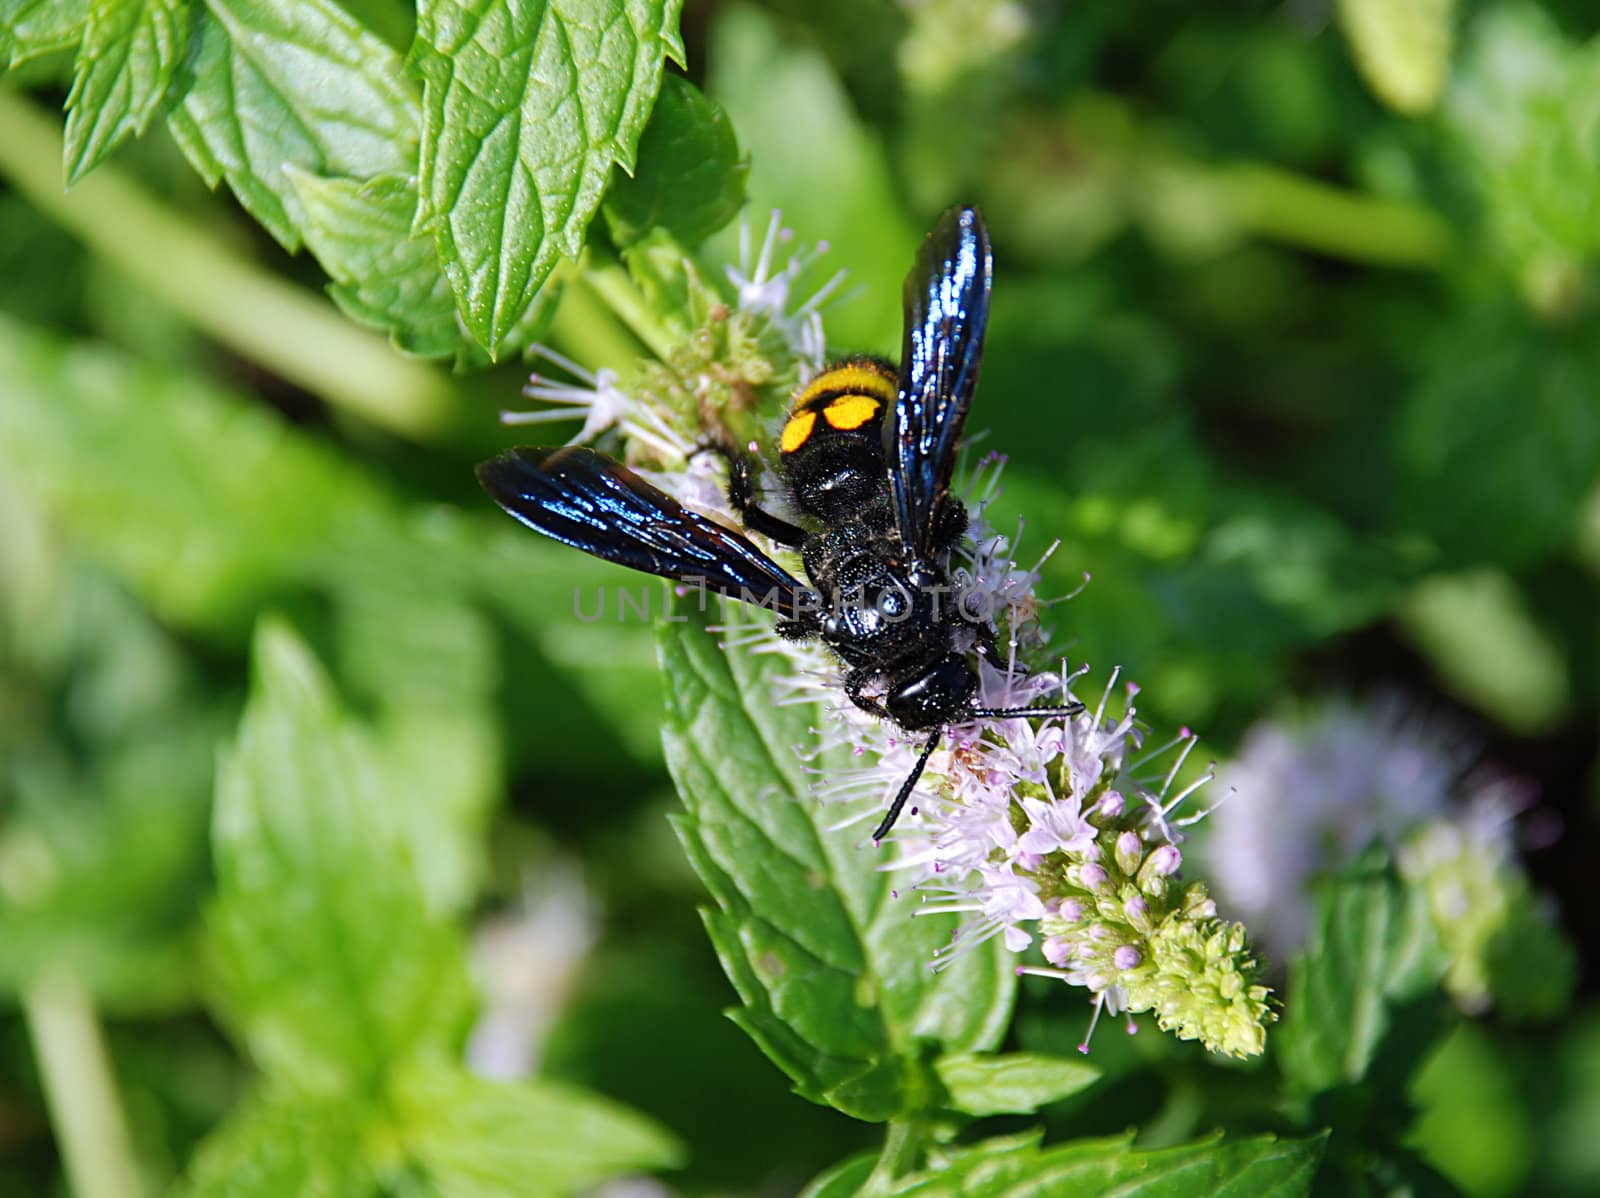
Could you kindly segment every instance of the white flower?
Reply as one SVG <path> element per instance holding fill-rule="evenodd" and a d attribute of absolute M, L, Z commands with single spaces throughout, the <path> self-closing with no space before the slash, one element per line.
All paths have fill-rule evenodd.
<path fill-rule="evenodd" d="M 782 332 L 805 375 L 819 371 L 824 365 L 826 349 L 820 309 L 846 279 L 845 270 L 837 271 L 805 299 L 796 303 L 794 295 L 799 278 L 830 248 L 824 241 L 811 249 L 782 255 L 782 247 L 793 239 L 793 231 L 782 226 L 781 213 L 773 209 L 759 249 L 752 257 L 750 225 L 741 218 L 739 264 L 725 267 L 726 276 L 735 289 L 739 310 L 764 315 Z"/>
<path fill-rule="evenodd" d="M 617 372 L 606 367 L 591 372 L 548 346 L 534 345 L 530 353 L 549 362 L 579 381 L 562 382 L 534 373 L 523 392 L 526 397 L 554 406 L 548 408 L 501 413 L 502 424 L 525 425 L 583 419 L 583 426 L 568 444 L 587 443 L 615 428 L 628 441 L 648 449 L 651 456 L 663 462 L 684 463 L 692 456 L 696 443 L 696 431 L 683 427 L 663 408 L 619 387 Z"/>
<path fill-rule="evenodd" d="M 1210 822 L 1205 854 L 1216 889 L 1281 962 L 1305 943 L 1314 907 L 1311 884 L 1318 877 L 1337 870 L 1376 838 L 1397 849 L 1411 831 L 1432 818 L 1450 815 L 1455 807 L 1452 795 L 1462 787 L 1467 760 L 1462 746 L 1391 698 L 1360 707 L 1348 701 L 1330 701 L 1297 720 L 1263 721 L 1247 731 L 1236 759 L 1220 773 L 1225 798 Z"/>
<path fill-rule="evenodd" d="M 970 618 L 980 620 L 997 632 L 1002 625 L 1009 631 L 1011 653 L 1015 654 L 1019 648 L 1035 648 L 1044 644 L 1045 632 L 1039 622 L 1041 609 L 1049 605 L 1035 597 L 1043 566 L 1060 545 L 1053 541 L 1029 568 L 1021 566 L 1013 556 L 1013 546 L 1021 540 L 1023 525 L 1019 519 L 1015 537 L 998 534 L 987 518 L 987 509 L 1003 490 L 998 483 L 1007 458 L 991 453 L 981 459 L 965 490 L 969 512 L 967 536 L 957 546 L 952 559 L 952 583 L 956 608 Z"/>
<path fill-rule="evenodd" d="M 529 1076 L 537 1067 L 548 1031 L 568 1000 L 581 967 L 596 939 L 598 923 L 593 901 L 575 865 L 559 861 L 529 883 L 515 911 L 486 920 L 473 934 L 472 966 L 484 1000 L 465 1050 L 467 1068 L 481 1077 L 506 1080 Z"/>
<path fill-rule="evenodd" d="M 1097 831 L 1071 804 L 1023 797 L 1020 802 L 1029 819 L 1030 829 L 1019 838 L 1018 846 L 1021 851 L 1040 855 L 1065 852 L 1087 855 L 1093 852 Z"/>
<path fill-rule="evenodd" d="M 523 392 L 524 396 L 555 406 L 530 411 L 502 412 L 501 422 L 510 426 L 583 419 L 583 426 L 569 443 L 589 442 L 620 423 L 633 404 L 632 398 L 617 387 L 618 376 L 614 370 L 603 368 L 591 372 L 546 346 L 534 345 L 530 351 L 534 357 L 542 357 L 577 379 L 578 383 L 564 383 L 533 374 Z"/>

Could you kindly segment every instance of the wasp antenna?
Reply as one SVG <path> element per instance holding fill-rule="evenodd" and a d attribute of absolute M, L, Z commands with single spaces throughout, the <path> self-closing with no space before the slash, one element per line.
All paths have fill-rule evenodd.
<path fill-rule="evenodd" d="M 940 740 L 941 732 L 937 731 L 928 738 L 911 771 L 895 797 L 882 821 L 872 834 L 872 840 L 876 844 L 881 842 L 894 825 L 921 776 L 928 760 Z"/>
<path fill-rule="evenodd" d="M 1086 710 L 1082 702 L 1074 702 L 1068 705 L 1053 707 L 973 708 L 973 714 L 979 717 L 992 718 L 1046 718 L 1062 716 L 1075 716 Z"/>

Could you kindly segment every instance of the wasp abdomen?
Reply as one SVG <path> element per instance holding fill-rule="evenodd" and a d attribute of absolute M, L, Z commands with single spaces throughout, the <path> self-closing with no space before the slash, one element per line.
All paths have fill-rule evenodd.
<path fill-rule="evenodd" d="M 888 363 L 872 357 L 856 357 L 840 363 L 818 374 L 798 395 L 778 439 L 783 472 L 795 501 L 804 512 L 829 525 L 859 514 L 861 507 L 884 490 L 883 422 L 885 412 L 892 410 L 898 391 L 898 372 Z"/>

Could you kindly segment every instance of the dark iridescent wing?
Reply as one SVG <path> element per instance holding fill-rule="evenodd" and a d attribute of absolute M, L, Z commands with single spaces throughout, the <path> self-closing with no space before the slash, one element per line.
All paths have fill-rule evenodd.
<path fill-rule="evenodd" d="M 584 447 L 567 446 L 554 448 L 517 447 L 477 466 L 477 478 L 496 503 L 522 523 L 547 536 L 601 558 L 641 571 L 704 586 L 710 590 L 791 613 L 805 607 L 812 593 L 738 532 L 689 510 L 621 464 Z"/>
<path fill-rule="evenodd" d="M 989 237 L 980 213 L 971 207 L 948 209 L 924 242 L 904 286 L 904 331 L 899 393 L 893 417 L 885 423 L 885 446 L 900 537 L 915 557 L 927 556 L 940 509 L 948 493 L 959 442 L 976 381 L 988 314 L 992 267 Z"/>

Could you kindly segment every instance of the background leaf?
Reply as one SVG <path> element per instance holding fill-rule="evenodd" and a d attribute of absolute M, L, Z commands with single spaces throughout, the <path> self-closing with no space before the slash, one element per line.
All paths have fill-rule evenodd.
<path fill-rule="evenodd" d="M 0 66 L 8 69 L 45 54 L 78 46 L 82 37 L 90 6 L 90 0 L 9 0 L 0 7 Z"/>
<path fill-rule="evenodd" d="M 866 1152 L 847 1158 L 817 1177 L 800 1192 L 800 1198 L 854 1198 L 862 1193 L 863 1187 L 875 1168 L 878 1157 L 877 1152 Z"/>
<path fill-rule="evenodd" d="M 815 288 L 841 267 L 849 272 L 849 298 L 829 306 L 827 324 L 831 342 L 860 351 L 897 353 L 901 331 L 900 284 L 921 233 L 902 212 L 881 142 L 860 121 L 838 79 L 820 51 L 785 35 L 770 16 L 746 5 L 733 8 L 714 26 L 706 90 L 727 112 L 744 145 L 781 145 L 781 151 L 753 155 L 748 187 L 757 238 L 767 210 L 777 208 L 802 242 L 827 242 L 832 252 L 808 279 Z M 863 19 L 858 5 L 852 7 L 852 25 Z M 825 206 L 814 202 L 819 190 L 827 194 Z"/>
<path fill-rule="evenodd" d="M 1454 0 L 1403 0 L 1397 4 L 1384 0 L 1338 0 L 1339 21 L 1367 83 L 1381 99 L 1399 112 L 1415 115 L 1433 107 L 1443 90 L 1453 41 Z"/>
<path fill-rule="evenodd" d="M 958 1194 L 965 1198 L 1034 1198 L 1091 1198 L 1112 1193 L 1137 1198 L 1286 1198 L 1309 1194 L 1324 1147 L 1324 1136 L 1286 1141 L 1270 1135 L 1230 1141 L 1219 1137 L 1200 1143 L 1150 1151 L 1133 1150 L 1125 1138 L 1098 1141 L 1088 1140 L 1040 1149 L 1036 1137 L 1025 1136 L 986 1142 L 952 1151 L 941 1166 L 892 1185 L 888 1193 L 919 1198 Z"/>
<path fill-rule="evenodd" d="M 397 1100 L 405 1137 L 419 1169 L 439 1194 L 457 1198 L 512 1198 L 517 1195 L 558 1198 L 590 1187 L 617 1174 L 672 1167 L 680 1161 L 681 1150 L 671 1136 L 642 1116 L 574 1087 L 540 1081 L 508 1083 L 476 1078 L 458 1069 L 425 1065 L 401 1079 Z"/>
<path fill-rule="evenodd" d="M 1069 1096 L 1093 1085 L 1100 1076 L 1100 1070 L 1087 1062 L 1032 1053 L 1011 1053 L 990 1055 L 960 1054 L 941 1057 L 933 1064 L 950 1106 L 971 1115 L 1028 1114 L 1047 1104 Z"/>
<path fill-rule="evenodd" d="M 404 77 L 399 56 L 330 0 L 208 0 L 195 26 L 189 68 L 194 76 L 181 105 L 169 115 L 169 128 L 191 162 L 212 187 L 224 179 L 244 206 L 286 249 L 299 247 L 305 218 L 287 170 L 291 165 L 313 175 L 364 178 L 416 170 L 418 104 Z"/>
<path fill-rule="evenodd" d="M 1579 502 L 1600 475 L 1600 415 L 1588 389 L 1600 358 L 1586 333 L 1538 328 L 1502 313 L 1475 313 L 1427 348 L 1425 374 L 1400 413 L 1396 442 L 1404 473 L 1398 501 L 1404 515 L 1457 560 L 1522 563 L 1550 551 L 1573 536 Z M 1475 343 L 1470 359 L 1458 351 L 1463 337 Z M 1510 389 L 1518 394 L 1515 405 L 1503 402 Z"/>
<path fill-rule="evenodd" d="M 276 415 L 193 376 L 134 362 L 102 347 L 72 346 L 15 323 L 0 321 L 0 365 L 13 401 L 0 406 L 0 457 L 44 496 L 50 509 L 164 617 L 202 628 L 237 626 L 263 595 L 306 573 L 330 539 L 330 522 L 359 521 L 379 502 L 377 491 L 326 449 L 291 434 Z"/>
<path fill-rule="evenodd" d="M 418 7 L 418 39 L 411 59 L 424 80 L 420 217 L 432 230 L 467 327 L 494 354 L 531 303 L 561 255 L 576 257 L 614 163 L 631 171 L 638 142 L 659 86 L 664 57 L 685 61 L 677 26 L 681 0 L 540 0 L 526 5 L 497 0 L 433 0 Z"/>
<path fill-rule="evenodd" d="M 475 608 L 425 588 L 410 587 L 375 570 L 371 576 L 341 588 L 335 627 L 342 675 L 351 679 L 353 695 L 372 713 L 371 729 L 386 777 L 387 814 L 401 830 L 401 840 L 415 848 L 410 858 L 430 912 L 455 912 L 470 908 L 486 875 L 486 837 L 494 804 L 500 797 L 504 763 L 501 731 L 492 704 L 500 682 L 499 647 L 489 623 Z"/>
<path fill-rule="evenodd" d="M 722 108 L 681 77 L 666 75 L 651 119 L 639 141 L 637 162 L 631 178 L 617 173 L 605 198 L 604 209 L 609 230 L 620 247 L 631 245 L 655 229 L 665 230 L 685 248 L 694 248 L 735 217 L 744 201 L 749 162 L 741 156 L 733 127 Z"/>
<path fill-rule="evenodd" d="M 140 135 L 162 104 L 187 47 L 190 21 L 189 0 L 97 0 L 89 9 L 87 25 L 67 103 L 65 150 L 68 183 L 81 178 L 126 137 Z"/>
<path fill-rule="evenodd" d="M 343 716 L 315 659 L 285 628 L 268 623 L 256 638 L 256 683 L 235 745 L 220 764 L 214 828 L 218 897 L 210 915 L 211 941 L 226 1011 L 263 1067 L 280 1084 L 306 1093 L 363 1094 L 379 1082 L 391 1061 L 430 1049 L 441 1051 L 460 1040 L 471 1005 L 463 948 L 454 928 L 429 911 L 413 868 L 418 846 L 408 843 L 388 793 L 390 781 L 365 734 Z"/>
<path fill-rule="evenodd" d="M 1386 1037 L 1408 1023 L 1414 1014 L 1421 1018 L 1439 1002 L 1435 990 L 1445 965 L 1424 892 L 1401 881 L 1382 849 L 1373 848 L 1350 865 L 1323 891 L 1308 950 L 1293 963 L 1284 1020 L 1277 1030 L 1277 1046 L 1286 1076 L 1299 1088 L 1312 1093 L 1362 1081 Z M 1420 1039 L 1407 1050 L 1419 1055 L 1426 1042 Z M 1409 1003 L 1421 1003 L 1423 1012 L 1407 1010 Z"/>
<path fill-rule="evenodd" d="M 13 557 L 0 568 L 0 705 L 10 713 L 0 737 L 0 805 L 7 809 L 6 838 L 14 863 L 0 905 L 0 989 L 15 997 L 51 967 L 67 968 L 102 1008 L 126 1015 L 154 1015 L 182 1009 L 195 1000 L 195 891 L 206 876 L 206 824 L 215 744 L 233 715 L 223 703 L 207 703 L 180 646 L 131 596 L 84 562 L 42 564 L 44 577 L 26 578 L 27 565 Z M 27 510 L 0 501 L 9 539 L 29 540 Z M 31 697 L 51 693 L 71 715 L 57 723 Z"/>
<path fill-rule="evenodd" d="M 732 1016 L 790 1077 L 801 1094 L 861 1118 L 878 1120 L 931 1103 L 930 1079 L 919 1077 L 925 1050 L 976 1051 L 995 1047 L 1008 1019 L 1016 982 L 997 941 L 974 947 L 942 973 L 930 970 L 933 951 L 948 940 L 955 923 L 948 916 L 911 917 L 912 906 L 894 900 L 889 876 L 869 867 L 872 852 L 858 830 L 826 831 L 835 815 L 810 795 L 799 755 L 813 740 L 814 711 L 804 706 L 774 706 L 778 678 L 789 666 L 779 655 L 719 650 L 702 614 L 663 627 L 660 643 L 663 674 L 670 680 L 665 738 L 667 761 L 687 810 L 676 823 L 689 857 L 719 906 L 704 915 L 713 943 L 744 1004 Z"/>
<path fill-rule="evenodd" d="M 388 333 L 399 348 L 422 356 L 441 357 L 459 353 L 467 343 L 457 318 L 453 293 L 440 265 L 432 239 L 412 231 L 419 196 L 413 176 L 388 174 L 365 180 L 317 177 L 290 165 L 286 171 L 303 214 L 302 232 L 306 244 L 334 281 L 328 291 L 350 317 Z"/>
<path fill-rule="evenodd" d="M 1518 2 L 1488 7 L 1474 16 L 1468 28 L 1458 83 L 1452 87 L 1445 109 L 1446 123 L 1458 143 L 1465 175 L 1476 185 L 1495 242 L 1535 306 L 1553 315 L 1571 312 L 1583 289 L 1581 266 L 1600 246 L 1600 149 L 1592 139 L 1588 109 L 1600 67 L 1600 44 L 1574 45 L 1540 5 Z"/>
<path fill-rule="evenodd" d="M 362 1111 L 343 1100 L 254 1096 L 248 1098 L 218 1134 L 210 1138 L 195 1160 L 187 1184 L 180 1192 L 184 1198 L 273 1198 L 291 1194 L 301 1198 L 354 1198 L 378 1192 L 378 1180 L 361 1155 Z"/>

